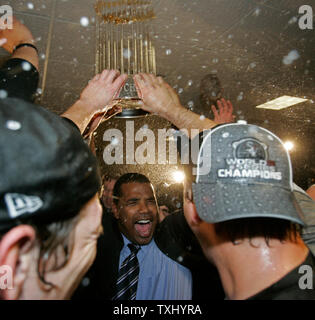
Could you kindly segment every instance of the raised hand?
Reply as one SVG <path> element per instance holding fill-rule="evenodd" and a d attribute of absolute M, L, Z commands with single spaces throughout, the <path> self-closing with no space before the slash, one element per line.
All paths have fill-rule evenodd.
<path fill-rule="evenodd" d="M 97 74 L 88 84 L 82 92 L 80 96 L 80 101 L 86 105 L 94 111 L 98 111 L 110 103 L 114 99 L 118 96 L 121 88 L 127 79 L 127 74 L 120 75 L 120 72 L 117 70 L 104 70 L 101 74 Z"/>
<path fill-rule="evenodd" d="M 23 59 L 29 62 L 38 70 L 39 65 L 38 56 L 36 49 L 29 47 L 24 46 L 15 51 L 13 50 L 20 44 L 30 44 L 34 45 L 35 41 L 31 32 L 27 27 L 14 17 L 13 18 L 13 29 L 8 29 L 0 30 L 0 46 L 1 46 L 10 53 L 12 54 L 11 58 L 18 58 Z"/>
<path fill-rule="evenodd" d="M 104 70 L 101 74 L 97 74 L 88 84 L 82 92 L 79 100 L 61 116 L 71 119 L 79 128 L 82 134 L 87 134 L 96 128 L 103 115 L 114 106 L 109 106 L 112 101 L 117 97 L 128 76 L 126 74 L 120 75 L 119 70 Z"/>
<path fill-rule="evenodd" d="M 18 20 L 14 17 L 13 18 L 13 29 L 8 29 L 0 30 L 0 38 L 5 39 L 6 39 L 6 42 L 2 45 L 4 49 L 11 53 L 12 53 L 14 49 L 18 44 L 25 43 L 29 43 L 34 44 L 34 39 L 32 34 L 28 28 Z"/>
<path fill-rule="evenodd" d="M 177 108 L 178 109 L 183 108 L 181 104 L 177 94 L 161 77 L 157 77 L 152 74 L 144 74 L 142 73 L 134 76 L 134 80 L 137 90 L 139 97 L 142 99 L 143 103 L 142 109 L 152 113 L 155 113 L 163 117 L 167 117 L 171 109 Z"/>
<path fill-rule="evenodd" d="M 235 122 L 235 115 L 233 115 L 233 106 L 231 102 L 228 100 L 227 102 L 226 100 L 222 98 L 222 99 L 217 101 L 218 111 L 214 105 L 211 106 L 214 116 L 214 121 L 219 124 Z"/>
<path fill-rule="evenodd" d="M 191 139 L 200 131 L 213 128 L 217 123 L 209 119 L 200 117 L 198 114 L 194 113 L 182 106 L 177 94 L 161 77 L 157 77 L 151 74 L 139 74 L 134 76 L 134 79 L 138 94 L 143 102 L 142 109 L 150 112 L 155 113 L 169 121 L 179 129 L 183 130 Z"/>

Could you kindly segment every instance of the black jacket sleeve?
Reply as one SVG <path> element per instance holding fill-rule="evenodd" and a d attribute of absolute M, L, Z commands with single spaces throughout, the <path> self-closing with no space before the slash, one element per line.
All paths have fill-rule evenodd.
<path fill-rule="evenodd" d="M 3 90 L 2 94 L 4 94 L 8 97 L 12 97 L 19 98 L 25 100 L 29 102 L 33 102 L 38 85 L 39 79 L 39 74 L 35 67 L 30 63 L 23 59 L 18 58 L 14 58 L 6 61 L 6 63 L 1 67 L 0 72 L 0 90 Z"/>

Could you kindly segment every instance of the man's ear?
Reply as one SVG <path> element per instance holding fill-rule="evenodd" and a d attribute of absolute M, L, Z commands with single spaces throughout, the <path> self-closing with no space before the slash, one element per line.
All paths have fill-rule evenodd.
<path fill-rule="evenodd" d="M 192 228 L 198 226 L 202 221 L 198 215 L 194 202 L 186 197 L 184 199 L 184 211 L 185 217 L 188 223 Z"/>
<path fill-rule="evenodd" d="M 112 210 L 113 214 L 116 219 L 119 219 L 119 211 L 116 204 L 113 202 L 112 205 Z"/>
<path fill-rule="evenodd" d="M 34 263 L 29 254 L 35 244 L 36 234 L 35 229 L 28 225 L 19 225 L 21 226 L 14 227 L 3 236 L 0 242 L 0 268 L 4 268 L 6 270 L 6 274 L 1 276 L 6 278 L 5 280 L 0 278 L 1 285 L 3 287 L 0 293 L 2 299 L 9 300 L 13 300 L 18 299 L 21 294 L 24 283 L 31 265 L 29 264 Z"/>

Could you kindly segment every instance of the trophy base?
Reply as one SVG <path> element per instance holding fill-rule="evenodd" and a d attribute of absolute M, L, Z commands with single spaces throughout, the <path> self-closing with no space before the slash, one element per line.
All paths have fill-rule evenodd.
<path fill-rule="evenodd" d="M 123 111 L 115 116 L 115 117 L 120 118 L 135 118 L 142 117 L 148 115 L 148 112 L 145 111 L 140 109 L 123 109 Z"/>
<path fill-rule="evenodd" d="M 118 99 L 119 102 L 116 104 L 122 108 L 122 112 L 116 115 L 115 117 L 120 118 L 133 118 L 142 117 L 148 115 L 148 112 L 145 111 L 140 108 L 140 99 L 129 98 L 129 99 L 123 98 L 125 99 Z"/>

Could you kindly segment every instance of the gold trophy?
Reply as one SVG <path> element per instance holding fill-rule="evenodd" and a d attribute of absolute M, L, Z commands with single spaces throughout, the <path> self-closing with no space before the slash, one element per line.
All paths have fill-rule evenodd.
<path fill-rule="evenodd" d="M 152 39 L 153 32 L 148 22 L 155 18 L 151 1 L 133 0 L 126 0 L 110 1 L 103 0 L 95 2 L 95 11 L 97 15 L 96 24 L 96 73 L 100 73 L 103 69 L 118 69 L 122 73 L 128 73 L 128 79 L 123 87 L 117 100 L 117 104 L 122 108 L 122 112 L 116 117 L 131 118 L 142 116 L 148 113 L 140 108 L 139 102 L 141 101 L 137 93 L 133 79 L 133 75 L 142 72 L 156 74 L 156 63 L 155 48 Z"/>

